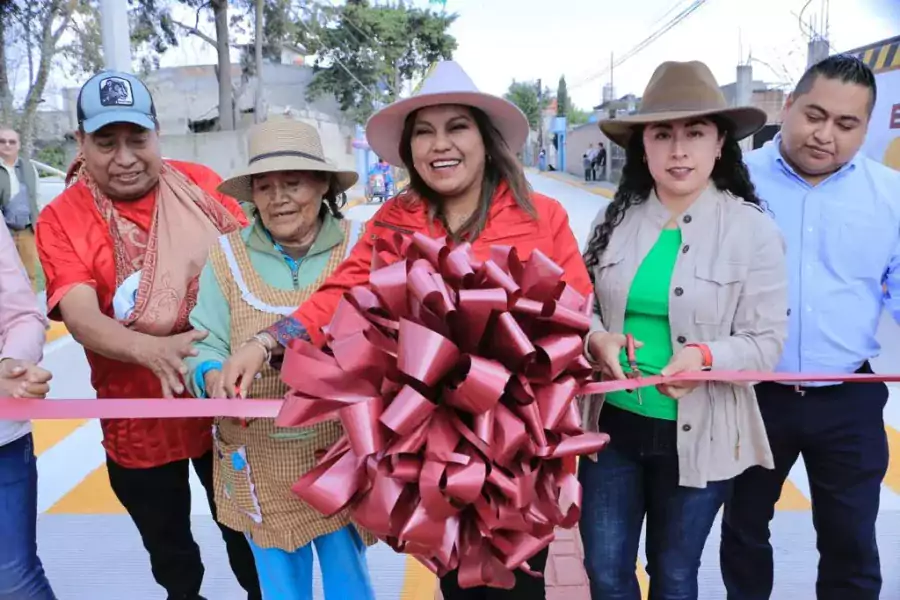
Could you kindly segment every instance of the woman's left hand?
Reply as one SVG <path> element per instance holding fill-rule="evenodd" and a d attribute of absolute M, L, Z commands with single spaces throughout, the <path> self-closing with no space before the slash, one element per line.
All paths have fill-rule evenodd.
<path fill-rule="evenodd" d="M 702 371 L 704 364 L 704 358 L 702 353 L 697 347 L 686 347 L 677 352 L 660 374 L 664 376 L 669 376 L 684 372 L 693 372 Z M 692 381 L 679 381 L 665 384 L 661 384 L 656 387 L 661 393 L 674 399 L 679 399 L 697 387 L 701 382 Z"/>

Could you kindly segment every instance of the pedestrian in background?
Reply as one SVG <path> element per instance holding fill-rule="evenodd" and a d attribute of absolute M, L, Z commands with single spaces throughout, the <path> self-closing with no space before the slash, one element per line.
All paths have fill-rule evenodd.
<path fill-rule="evenodd" d="M 39 178 L 33 162 L 20 154 L 21 147 L 20 138 L 16 131 L 0 126 L 0 210 L 3 214 L 6 225 L 15 245 L 16 250 L 29 278 L 32 288 L 36 291 L 38 287 L 38 272 L 39 262 L 36 246 L 34 229 L 38 216 L 38 192 Z"/>

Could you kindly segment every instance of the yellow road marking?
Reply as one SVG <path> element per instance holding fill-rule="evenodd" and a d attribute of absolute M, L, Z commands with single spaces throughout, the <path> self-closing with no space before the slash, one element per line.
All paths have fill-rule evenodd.
<path fill-rule="evenodd" d="M 437 589 L 437 579 L 433 573 L 412 556 L 407 556 L 404 581 L 400 596 L 400 600 L 433 600 Z"/>
<path fill-rule="evenodd" d="M 69 420 L 55 420 L 37 421 L 33 422 L 34 449 L 36 456 L 40 456 L 44 452 L 64 439 L 88 421 L 85 419 L 71 419 Z"/>
<path fill-rule="evenodd" d="M 804 511 L 812 509 L 810 500 L 805 497 L 796 485 L 789 480 L 786 480 L 783 486 L 780 497 L 776 505 L 776 511 Z"/>
<path fill-rule="evenodd" d="M 636 571 L 641 593 L 642 600 L 648 600 L 649 592 L 649 578 L 642 562 L 638 559 Z"/>
<path fill-rule="evenodd" d="M 87 477 L 52 506 L 46 513 L 50 514 L 126 514 L 125 510 L 114 494 L 109 485 L 107 467 L 103 464 L 90 473 Z"/>
<path fill-rule="evenodd" d="M 63 323 L 54 321 L 52 321 L 49 328 L 46 333 L 46 343 L 49 343 L 68 335 L 68 331 Z"/>
<path fill-rule="evenodd" d="M 888 425 L 885 427 L 888 441 L 890 458 L 887 472 L 884 479 L 884 484 L 888 486 L 894 492 L 900 494 L 900 431 L 892 426 Z"/>

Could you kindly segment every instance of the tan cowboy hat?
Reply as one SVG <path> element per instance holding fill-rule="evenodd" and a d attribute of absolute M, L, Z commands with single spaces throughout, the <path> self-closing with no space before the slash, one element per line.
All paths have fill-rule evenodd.
<path fill-rule="evenodd" d="M 373 151 L 391 165 L 404 167 L 400 155 L 400 142 L 406 118 L 413 112 L 425 107 L 452 104 L 477 108 L 486 113 L 511 150 L 517 151 L 525 144 L 529 131 L 528 120 L 522 111 L 514 104 L 502 98 L 481 92 L 459 64 L 453 61 L 443 61 L 436 63 L 419 88 L 411 97 L 396 101 L 372 115 L 366 124 L 366 138 Z"/>
<path fill-rule="evenodd" d="M 240 201 L 252 203 L 252 176 L 267 173 L 282 171 L 315 171 L 333 174 L 335 180 L 333 191 L 338 194 L 352 187 L 358 180 L 358 174 L 354 171 L 341 169 L 325 159 L 320 137 L 316 128 L 303 122 L 285 118 L 277 118 L 252 126 L 249 130 L 248 152 L 249 158 L 248 167 L 234 176 L 223 181 L 218 187 L 219 191 Z"/>
<path fill-rule="evenodd" d="M 658 66 L 645 89 L 638 113 L 600 121 L 599 126 L 608 139 L 625 148 L 635 126 L 697 117 L 717 115 L 733 123 L 735 139 L 740 140 L 754 134 L 766 124 L 767 114 L 760 109 L 748 106 L 736 107 L 729 106 L 715 78 L 707 65 L 699 61 L 682 62 L 668 61 Z"/>

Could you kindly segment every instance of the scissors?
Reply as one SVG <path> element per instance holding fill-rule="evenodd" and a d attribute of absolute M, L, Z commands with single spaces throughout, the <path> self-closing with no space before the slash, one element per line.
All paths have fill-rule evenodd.
<path fill-rule="evenodd" d="M 642 377 L 636 358 L 635 340 L 633 334 L 626 334 L 626 356 L 630 370 L 626 374 L 627 379 L 637 379 Z M 636 388 L 637 397 L 639 404 L 642 404 L 641 388 Z"/>

